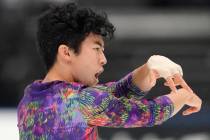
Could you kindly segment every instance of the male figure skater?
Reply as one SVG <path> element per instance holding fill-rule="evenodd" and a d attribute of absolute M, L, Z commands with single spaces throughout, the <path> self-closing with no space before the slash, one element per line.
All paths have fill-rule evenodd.
<path fill-rule="evenodd" d="M 104 84 L 98 84 L 99 80 L 99 76 L 103 71 L 103 67 L 107 62 L 106 58 L 104 54 L 105 44 L 104 39 L 112 37 L 115 30 L 114 26 L 109 21 L 106 15 L 101 15 L 96 13 L 90 9 L 83 9 L 79 8 L 74 4 L 63 4 L 65 5 L 56 6 L 50 9 L 39 18 L 37 35 L 40 53 L 46 65 L 47 73 L 45 77 L 41 80 L 37 80 L 26 87 L 24 95 L 18 106 L 18 119 L 19 135 L 21 140 L 68 140 L 97 140 L 97 126 L 130 128 L 133 127 L 148 127 L 160 124 L 174 115 L 186 104 L 191 107 L 182 113 L 186 115 L 199 111 L 201 107 L 201 100 L 188 86 L 182 78 L 182 67 L 164 56 L 156 55 L 150 57 L 147 62 L 116 82 L 111 82 Z M 171 93 L 149 100 L 144 98 L 147 91 L 154 87 L 158 78 L 166 78 L 166 85 L 172 89 Z M 183 88 L 177 90 L 175 85 L 181 85 Z"/>

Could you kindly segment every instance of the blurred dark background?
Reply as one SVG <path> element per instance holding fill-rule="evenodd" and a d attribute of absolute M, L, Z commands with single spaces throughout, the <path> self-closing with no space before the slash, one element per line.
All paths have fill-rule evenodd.
<path fill-rule="evenodd" d="M 25 86 L 34 80 L 43 78 L 45 74 L 45 70 L 36 49 L 36 20 L 37 16 L 49 7 L 49 4 L 70 1 L 78 3 L 80 6 L 91 7 L 99 11 L 106 11 L 110 20 L 117 28 L 115 38 L 111 41 L 106 43 L 106 48 L 105 52 L 108 60 L 104 73 L 101 78 L 101 82 L 106 82 L 119 79 L 123 76 L 137 67 L 145 63 L 148 58 L 154 54 L 158 54 L 166 56 L 178 63 L 181 64 L 184 72 L 184 78 L 193 89 L 203 100 L 203 108 L 199 113 L 185 117 L 181 116 L 181 112 L 162 125 L 149 128 L 121 129 L 99 128 L 100 139 L 108 140 L 127 139 L 137 140 L 138 139 L 147 140 L 152 139 L 176 140 L 174 139 L 184 140 L 188 139 L 193 140 L 210 140 L 210 44 L 210 0 L 147 0 L 86 0 L 22 0 L 0 0 L 0 82 L 0 87 L 1 91 L 0 98 L 0 108 L 16 108 L 23 95 L 23 91 Z M 151 97 L 168 93 L 169 89 L 163 86 L 164 80 L 160 78 L 156 87 L 152 89 L 148 96 Z"/>

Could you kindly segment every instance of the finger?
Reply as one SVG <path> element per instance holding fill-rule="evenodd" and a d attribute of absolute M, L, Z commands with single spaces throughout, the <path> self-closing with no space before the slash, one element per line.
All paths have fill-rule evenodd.
<path fill-rule="evenodd" d="M 190 114 L 198 112 L 200 110 L 196 107 L 191 107 L 186 110 L 182 112 L 184 113 L 181 114 L 186 115 L 190 115 Z"/>
<path fill-rule="evenodd" d="M 173 77 L 168 77 L 166 80 L 170 89 L 174 92 L 176 93 L 177 91 L 176 87 L 172 78 Z"/>
<path fill-rule="evenodd" d="M 178 82 L 177 84 L 174 80 L 174 85 L 176 86 L 180 85 Z M 165 86 L 169 86 L 169 85 L 166 81 L 164 84 Z"/>
<path fill-rule="evenodd" d="M 152 70 L 156 78 L 156 79 L 160 78 L 160 76 L 158 72 L 159 71 L 152 69 L 154 70 Z"/>
<path fill-rule="evenodd" d="M 197 107 L 191 107 L 189 108 L 182 113 L 185 115 L 190 115 L 190 114 L 198 112 L 200 109 Z"/>
<path fill-rule="evenodd" d="M 178 75 L 180 74 L 174 74 L 172 79 L 175 85 L 176 86 L 180 85 L 180 80 L 178 79 L 181 79 L 177 77 L 180 77 Z M 169 86 L 169 85 L 166 81 L 164 84 L 165 86 Z"/>
<path fill-rule="evenodd" d="M 150 81 L 149 82 L 151 86 L 151 88 L 155 86 L 156 85 L 156 81 L 157 79 L 156 75 L 154 71 L 151 71 L 150 75 L 150 79 L 149 77 Z"/>
<path fill-rule="evenodd" d="M 193 91 L 184 80 L 179 74 L 176 74 L 175 77 L 175 79 L 177 79 L 182 87 L 189 91 L 190 92 L 194 93 L 193 92 Z"/>
<path fill-rule="evenodd" d="M 166 81 L 164 84 L 165 86 L 169 86 L 169 85 Z"/>

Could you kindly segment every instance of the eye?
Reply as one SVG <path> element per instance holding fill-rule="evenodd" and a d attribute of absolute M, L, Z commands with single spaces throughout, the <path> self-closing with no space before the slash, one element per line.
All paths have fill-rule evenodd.
<path fill-rule="evenodd" d="M 96 46 L 92 48 L 98 52 L 104 52 L 104 48 L 99 46 Z"/>
<path fill-rule="evenodd" d="M 97 50 L 95 51 L 100 51 L 101 48 L 98 47 L 93 49 Z"/>

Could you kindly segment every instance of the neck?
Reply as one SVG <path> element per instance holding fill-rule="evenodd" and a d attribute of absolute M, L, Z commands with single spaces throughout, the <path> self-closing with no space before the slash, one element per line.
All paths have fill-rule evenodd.
<path fill-rule="evenodd" d="M 48 71 L 48 72 L 42 82 L 44 83 L 45 82 L 49 82 L 58 80 L 63 81 L 69 82 L 73 82 L 73 78 L 71 74 L 69 73 L 67 69 L 63 68 L 62 69 L 58 67 L 54 66 Z"/>

